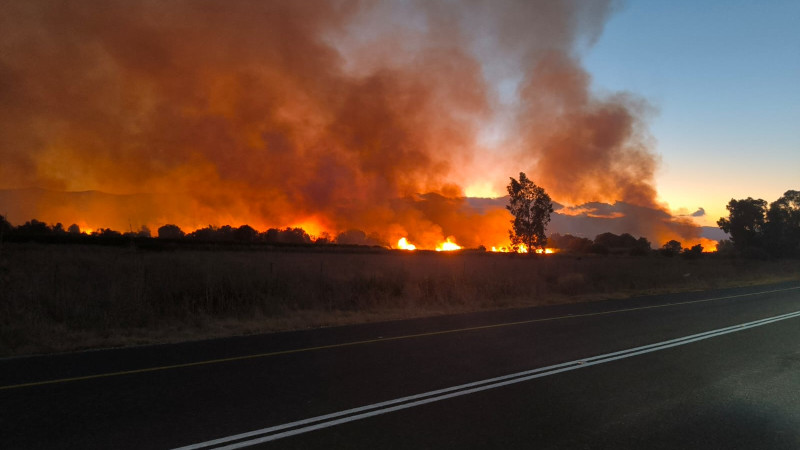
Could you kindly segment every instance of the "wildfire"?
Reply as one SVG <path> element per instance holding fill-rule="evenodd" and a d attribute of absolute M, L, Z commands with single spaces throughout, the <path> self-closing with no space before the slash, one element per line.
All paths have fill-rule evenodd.
<path fill-rule="evenodd" d="M 494 247 L 494 245 L 491 249 L 492 252 L 500 252 L 505 253 L 512 252 L 514 248 L 508 247 Z M 537 254 L 551 254 L 556 253 L 556 250 L 552 248 L 546 248 L 542 249 L 536 249 L 535 252 Z M 517 249 L 516 253 L 528 253 L 527 247 L 522 243 Z"/>
<path fill-rule="evenodd" d="M 312 217 L 305 220 L 301 222 L 293 224 L 288 227 L 293 228 L 300 228 L 304 230 L 308 235 L 318 237 L 323 235 L 326 230 L 326 226 L 322 224 L 322 221 L 316 218 Z"/>
<path fill-rule="evenodd" d="M 411 251 L 416 250 L 416 246 L 413 244 L 409 243 L 405 237 L 403 237 L 398 241 L 397 246 L 399 249 Z"/>
<path fill-rule="evenodd" d="M 436 247 L 435 251 L 453 251 L 462 249 L 462 247 L 453 242 L 453 236 L 447 238 L 445 242 L 441 243 Z"/>
<path fill-rule="evenodd" d="M 685 248 L 690 248 L 698 244 L 702 245 L 704 253 L 716 252 L 718 245 L 718 241 L 713 240 L 700 237 L 702 238 L 687 241 L 683 246 Z"/>
<path fill-rule="evenodd" d="M 450 236 L 445 241 L 438 244 L 435 248 L 436 251 L 453 251 L 462 249 L 462 247 L 454 242 L 455 241 L 454 237 Z M 410 243 L 406 237 L 403 237 L 398 240 L 397 245 L 398 249 L 410 251 L 417 250 L 417 245 Z"/>
<path fill-rule="evenodd" d="M 719 242 L 717 241 L 702 237 L 689 239 L 683 239 L 679 236 L 672 234 L 660 235 L 657 242 L 665 243 L 669 240 L 676 240 L 681 243 L 684 249 L 689 249 L 694 246 L 699 244 L 702 245 L 704 253 L 716 252 Z"/>

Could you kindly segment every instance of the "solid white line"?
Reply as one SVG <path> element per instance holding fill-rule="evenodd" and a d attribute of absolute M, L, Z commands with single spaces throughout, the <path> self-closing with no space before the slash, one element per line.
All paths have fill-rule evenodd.
<path fill-rule="evenodd" d="M 213 440 L 180 448 L 179 450 L 186 450 L 204 448 L 223 443 L 242 439 L 294 427 L 353 414 L 418 399 L 509 379 L 583 363 L 597 359 L 609 357 L 659 346 L 669 343 L 681 341 L 699 336 L 716 333 L 721 330 L 738 328 L 740 324 L 734 326 L 661 342 L 619 351 L 575 361 L 567 362 L 525 371 L 441 389 L 350 409 L 266 428 Z"/>
<path fill-rule="evenodd" d="M 428 392 L 364 406 L 244 433 L 203 442 L 179 448 L 183 450 L 204 448 L 257 436 L 261 437 L 228 445 L 218 449 L 236 449 L 354 421 L 443 400 L 496 388 L 573 370 L 662 350 L 788 319 L 800 317 L 800 311 L 794 312 L 678 338 L 638 347 L 553 365 Z M 268 433 L 295 428 L 274 434 Z"/>
<path fill-rule="evenodd" d="M 334 418 L 426 397 L 502 380 L 570 365 L 577 364 L 579 361 L 573 361 L 522 372 L 452 387 L 364 406 L 275 426 L 182 447 L 175 450 L 187 450 L 205 448 L 218 444 L 224 443 L 295 427 Z M 654 308 L 734 298 L 761 294 L 800 289 L 800 287 L 788 288 L 707 299 L 684 302 L 654 305 L 644 307 L 609 311 L 600 313 L 591 313 L 586 315 L 595 315 Z M 718 329 L 704 333 L 620 351 L 580 361 L 590 360 L 601 357 L 606 357 L 661 345 L 665 343 L 678 341 L 701 335 L 718 332 Z M 568 318 L 584 317 L 585 315 L 575 315 Z M 736 325 L 728 328 L 735 328 L 740 325 Z"/>

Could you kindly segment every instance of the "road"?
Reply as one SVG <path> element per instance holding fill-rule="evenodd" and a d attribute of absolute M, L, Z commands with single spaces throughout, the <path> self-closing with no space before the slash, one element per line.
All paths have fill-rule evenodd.
<path fill-rule="evenodd" d="M 408 448 L 800 448 L 800 282 L 774 285 L 522 309 L 187 343 L 0 360 L 0 436 L 3 448 L 175 448 L 200 444 L 197 448 Z"/>

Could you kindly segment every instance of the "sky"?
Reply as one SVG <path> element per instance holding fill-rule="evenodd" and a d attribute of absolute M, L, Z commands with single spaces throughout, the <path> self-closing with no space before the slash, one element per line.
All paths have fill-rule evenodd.
<path fill-rule="evenodd" d="M 760 197 L 771 202 L 796 185 L 800 168 L 799 93 L 796 80 L 800 78 L 800 2 L 721 2 L 578 0 L 392 0 L 327 2 L 178 0 L 168 2 L 119 0 L 85 1 L 30 0 L 4 2 L 0 12 L 0 173 L 0 207 L 16 224 L 32 218 L 90 228 L 155 228 L 170 222 L 189 230 L 210 226 L 249 224 L 257 228 L 301 226 L 315 234 L 358 229 L 392 243 L 403 237 L 430 249 L 450 236 L 467 246 L 503 244 L 508 238 L 509 214 L 501 203 L 476 209 L 465 197 L 503 196 L 510 177 L 523 171 L 565 208 L 561 214 L 588 218 L 622 216 L 626 226 L 658 243 L 671 239 L 699 243 L 699 224 L 713 226 L 730 198 Z M 73 193 L 71 203 L 49 193 Z M 33 187 L 49 194 L 17 192 Z"/>
<path fill-rule="evenodd" d="M 763 2 L 743 1 L 662 1 L 632 0 L 622 5 L 610 16 L 600 37 L 594 45 L 584 49 L 584 65 L 591 74 L 593 90 L 630 91 L 646 99 L 656 110 L 648 123 L 661 161 L 655 180 L 659 196 L 674 212 L 683 208 L 691 212 L 702 206 L 707 213 L 705 224 L 710 225 L 726 213 L 725 206 L 730 199 L 751 197 L 774 201 L 788 189 L 800 189 L 800 26 L 800 2 L 793 0 Z"/>

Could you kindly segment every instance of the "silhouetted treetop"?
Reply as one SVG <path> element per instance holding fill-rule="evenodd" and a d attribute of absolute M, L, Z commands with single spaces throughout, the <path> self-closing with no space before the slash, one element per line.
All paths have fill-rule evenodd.
<path fill-rule="evenodd" d="M 12 226 L 3 215 L 0 215 L 0 233 L 7 233 L 11 232 L 13 228 Z"/>
<path fill-rule="evenodd" d="M 514 218 L 511 222 L 512 227 L 509 231 L 509 237 L 513 248 L 518 248 L 524 244 L 530 253 L 535 249 L 543 248 L 547 245 L 546 228 L 550 221 L 550 216 L 553 211 L 553 205 L 551 199 L 544 189 L 538 186 L 526 176 L 524 172 L 520 172 L 519 181 L 511 177 L 507 189 L 509 196 L 509 203 L 506 207 L 511 213 Z"/>
<path fill-rule="evenodd" d="M 726 208 L 729 212 L 729 218 L 720 218 L 717 223 L 722 230 L 731 235 L 731 239 L 738 250 L 743 250 L 749 247 L 760 245 L 765 222 L 765 215 L 767 207 L 767 201 L 760 199 L 755 199 L 748 197 L 747 199 L 737 200 L 731 199 Z"/>
<path fill-rule="evenodd" d="M 773 254 L 780 255 L 793 255 L 800 254 L 800 191 L 793 190 L 789 190 L 781 197 L 770 205 L 766 215 L 767 220 L 764 229 L 766 246 Z"/>
<path fill-rule="evenodd" d="M 168 224 L 161 227 L 157 230 L 158 238 L 163 239 L 179 239 L 183 238 L 186 234 L 176 225 L 172 224 Z"/>
<path fill-rule="evenodd" d="M 548 246 L 564 251 L 580 253 L 588 253 L 593 243 L 591 239 L 581 237 L 577 237 L 570 234 L 562 235 L 558 233 L 553 233 L 548 238 Z"/>
<path fill-rule="evenodd" d="M 660 250 L 663 255 L 668 256 L 673 256 L 680 253 L 682 249 L 681 243 L 675 240 L 670 240 L 662 246 L 661 250 Z M 701 249 L 702 252 L 702 246 Z"/>
<path fill-rule="evenodd" d="M 240 242 L 255 242 L 258 237 L 258 231 L 248 225 L 245 224 L 236 229 L 232 232 L 234 240 Z"/>
<path fill-rule="evenodd" d="M 17 227 L 15 231 L 17 234 L 31 236 L 41 236 L 51 234 L 51 230 L 46 223 L 33 219 L 24 224 Z"/>

